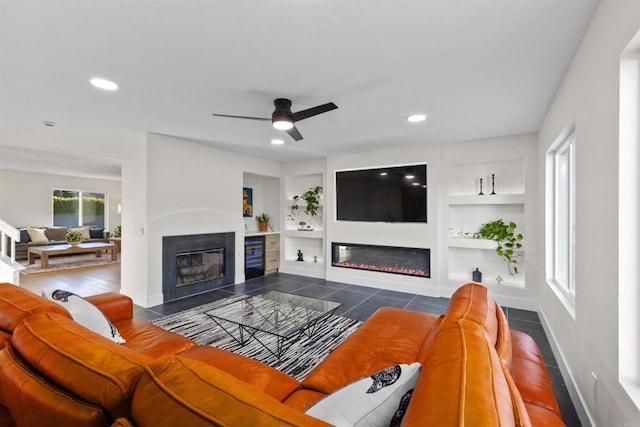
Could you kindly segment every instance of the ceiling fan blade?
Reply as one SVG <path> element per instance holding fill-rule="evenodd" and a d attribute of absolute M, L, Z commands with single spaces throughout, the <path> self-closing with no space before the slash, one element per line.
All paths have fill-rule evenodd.
<path fill-rule="evenodd" d="M 246 116 L 226 115 L 224 114 L 215 114 L 214 112 L 213 116 L 230 118 L 245 119 L 253 120 L 266 121 L 270 121 L 273 119 L 269 118 L 254 117 Z"/>
<path fill-rule="evenodd" d="M 298 129 L 295 126 L 290 129 L 285 131 L 296 141 L 299 141 L 303 139 L 302 135 L 301 134 Z"/>
<path fill-rule="evenodd" d="M 310 117 L 324 113 L 338 108 L 338 106 L 332 102 L 303 110 L 293 113 L 294 121 L 298 121 Z"/>

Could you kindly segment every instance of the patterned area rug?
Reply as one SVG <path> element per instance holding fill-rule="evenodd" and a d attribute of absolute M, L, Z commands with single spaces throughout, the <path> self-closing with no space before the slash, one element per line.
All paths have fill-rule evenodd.
<path fill-rule="evenodd" d="M 29 265 L 26 260 L 19 262 L 26 268 L 20 272 L 25 275 L 44 273 L 55 271 L 91 267 L 118 263 L 121 261 L 112 261 L 110 254 L 104 254 L 100 257 L 96 257 L 95 254 L 81 254 L 77 255 L 70 255 L 55 257 L 50 257 L 48 261 L 48 268 L 42 270 L 39 257 L 34 264 Z"/>
<path fill-rule="evenodd" d="M 279 359 L 261 345 L 257 339 L 252 338 L 242 347 L 203 312 L 210 310 L 247 297 L 246 295 L 238 295 L 160 318 L 150 322 L 160 327 L 186 337 L 202 345 L 209 345 L 220 348 L 258 360 L 271 366 L 299 380 L 304 379 L 309 372 L 360 325 L 360 321 L 339 316 L 331 316 L 317 331 L 312 340 L 303 334 L 299 339 L 295 340 Z M 275 348 L 276 342 L 274 337 L 265 333 L 259 333 L 258 338 L 270 348 Z M 238 334 L 237 328 L 232 328 L 230 332 Z"/>

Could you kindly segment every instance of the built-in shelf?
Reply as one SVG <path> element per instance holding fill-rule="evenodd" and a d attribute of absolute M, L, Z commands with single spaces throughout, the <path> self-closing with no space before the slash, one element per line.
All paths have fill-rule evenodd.
<path fill-rule="evenodd" d="M 283 209 L 285 225 L 283 232 L 282 266 L 281 271 L 294 274 L 300 274 L 323 278 L 325 273 L 325 265 L 323 261 L 325 254 L 325 235 L 324 200 L 321 200 L 317 215 L 312 217 L 304 213 L 307 201 L 302 200 L 294 201 L 292 197 L 297 194 L 299 195 L 316 186 L 324 186 L 324 173 L 320 171 L 316 173 L 288 175 L 284 177 L 284 192 Z M 299 206 L 292 221 L 289 216 L 291 212 L 290 206 L 295 203 Z M 299 230 L 298 226 L 301 221 L 312 227 L 312 231 Z M 297 250 L 303 251 L 304 262 L 297 261 Z M 314 263 L 313 256 L 317 256 L 317 263 Z"/>
<path fill-rule="evenodd" d="M 484 239 L 462 238 L 456 238 L 450 237 L 448 240 L 448 246 L 458 248 L 481 249 L 496 250 L 496 242 L 490 240 Z"/>
<path fill-rule="evenodd" d="M 525 288 L 524 278 L 524 274 L 520 273 L 520 274 L 513 276 L 510 275 L 506 276 L 502 276 L 504 280 L 499 283 L 496 280 L 483 278 L 481 284 L 486 285 L 501 287 L 514 288 Z M 463 283 L 472 282 L 470 276 L 458 275 L 449 275 L 449 280 L 453 282 L 457 285 Z"/>
<path fill-rule="evenodd" d="M 302 238 L 309 239 L 324 239 L 324 231 L 322 230 L 303 231 L 297 230 L 287 230 L 283 233 L 288 237 Z"/>
<path fill-rule="evenodd" d="M 449 233 L 445 241 L 447 253 L 446 260 L 447 271 L 446 276 L 453 286 L 472 281 L 472 272 L 477 267 L 483 274 L 483 284 L 491 287 L 518 288 L 525 288 L 525 275 L 523 270 L 514 275 L 509 274 L 506 261 L 495 253 L 497 245 L 493 240 L 462 237 L 464 233 L 471 235 L 479 230 L 483 224 L 500 218 L 507 223 L 513 221 L 518 225 L 517 231 L 524 233 L 526 238 L 525 220 L 526 201 L 525 188 L 525 158 L 509 159 L 449 165 L 446 187 L 447 218 Z M 519 268 L 524 267 L 525 250 L 517 250 Z M 482 187 L 483 195 L 479 195 L 480 187 L 479 178 L 483 179 Z M 495 279 L 498 275 L 503 279 L 499 284 Z M 495 194 L 491 195 L 495 178 Z"/>
<path fill-rule="evenodd" d="M 449 205 L 485 205 L 508 204 L 524 204 L 525 200 L 525 194 L 505 194 L 503 195 L 450 195 L 448 201 Z"/>

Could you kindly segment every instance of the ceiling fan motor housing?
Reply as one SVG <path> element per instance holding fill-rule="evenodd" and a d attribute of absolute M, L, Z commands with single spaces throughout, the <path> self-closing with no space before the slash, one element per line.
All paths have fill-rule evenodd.
<path fill-rule="evenodd" d="M 293 114 L 291 111 L 291 107 L 292 103 L 291 100 L 283 98 L 279 98 L 274 100 L 275 109 L 272 115 L 272 121 L 274 122 L 280 120 L 284 120 L 293 123 Z"/>

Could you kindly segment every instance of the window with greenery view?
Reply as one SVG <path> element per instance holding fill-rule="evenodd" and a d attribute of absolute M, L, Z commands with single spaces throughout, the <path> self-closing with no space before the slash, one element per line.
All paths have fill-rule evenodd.
<path fill-rule="evenodd" d="M 105 227 L 105 214 L 106 194 L 97 192 L 87 192 L 71 190 L 53 190 L 53 225 L 66 227 L 89 226 L 101 228 Z"/>

